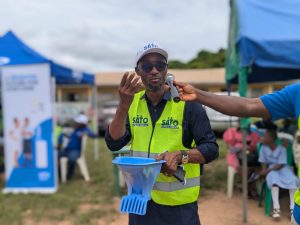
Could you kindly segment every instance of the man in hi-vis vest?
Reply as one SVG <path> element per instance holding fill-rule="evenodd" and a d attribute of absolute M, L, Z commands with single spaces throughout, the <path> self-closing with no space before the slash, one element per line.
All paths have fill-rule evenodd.
<path fill-rule="evenodd" d="M 115 115 L 106 133 L 106 142 L 111 151 L 118 150 L 131 141 L 132 156 L 147 157 L 166 160 L 151 192 L 151 199 L 148 203 L 146 215 L 142 216 L 134 214 L 129 214 L 129 225 L 199 225 L 200 221 L 198 213 L 197 201 L 200 189 L 200 164 L 208 163 L 218 157 L 218 146 L 205 111 L 201 104 L 193 102 L 174 102 L 166 85 L 166 78 L 168 67 L 168 53 L 156 43 L 147 43 L 137 54 L 135 71 L 138 76 L 133 73 L 125 73 L 121 81 L 119 89 L 120 102 Z M 186 173 L 186 184 L 184 185 L 173 176 L 178 166 L 182 165 Z M 140 92 L 140 78 L 146 90 Z"/>
<path fill-rule="evenodd" d="M 298 128 L 300 131 L 300 83 L 290 85 L 280 91 L 275 92 L 271 94 L 267 94 L 258 98 L 245 98 L 230 96 L 221 96 L 206 92 L 195 88 L 191 85 L 175 81 L 174 83 L 179 91 L 181 99 L 185 101 L 197 101 L 214 109 L 228 115 L 243 117 L 261 117 L 265 119 L 270 119 L 274 120 L 292 117 L 298 120 Z M 290 210 L 295 223 L 300 224 L 300 190 L 299 186 L 294 195 L 294 201 L 290 206 Z M 279 210 L 279 216 L 280 214 L 280 208 Z"/>

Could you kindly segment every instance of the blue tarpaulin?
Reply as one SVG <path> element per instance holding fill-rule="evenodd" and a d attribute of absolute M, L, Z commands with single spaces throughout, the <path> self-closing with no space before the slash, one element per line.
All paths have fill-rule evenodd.
<path fill-rule="evenodd" d="M 55 77 L 58 84 L 87 84 L 94 85 L 94 75 L 77 71 L 61 65 L 43 56 L 29 47 L 16 36 L 13 32 L 9 31 L 4 36 L 0 38 L 0 60 L 6 64 L 4 65 L 10 65 L 42 63 L 49 63 L 51 70 L 51 75 Z"/>
<path fill-rule="evenodd" d="M 289 80 L 300 79 L 300 0 L 274 0 L 270 1 L 254 0 L 231 0 L 230 28 L 229 31 L 228 46 L 226 54 L 226 80 L 230 83 L 234 83 L 238 82 L 238 73 L 240 73 L 240 68 L 247 67 L 247 83 L 257 83 L 275 81 L 285 81 Z"/>
<path fill-rule="evenodd" d="M 280 68 L 300 69 L 300 0 L 274 0 L 270 1 L 256 0 L 237 0 L 237 8 L 239 28 L 237 39 L 237 43 L 240 53 L 240 62 L 242 67 L 254 64 L 261 67 Z"/>

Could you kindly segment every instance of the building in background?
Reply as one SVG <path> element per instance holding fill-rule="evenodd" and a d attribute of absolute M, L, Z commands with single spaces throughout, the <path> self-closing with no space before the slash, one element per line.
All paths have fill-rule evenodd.
<path fill-rule="evenodd" d="M 115 72 L 100 72 L 96 74 L 95 83 L 97 87 L 98 124 L 100 133 L 103 133 L 107 125 L 111 120 L 115 112 L 119 100 L 118 89 L 121 79 L 125 71 L 117 71 Z M 76 115 L 79 111 L 84 111 L 90 108 L 90 104 L 93 92 L 92 87 L 83 85 L 64 85 L 60 86 L 57 86 L 56 98 L 58 103 L 57 108 L 62 121 L 66 121 L 68 117 Z M 225 68 L 214 68 L 212 69 L 172 69 L 168 71 L 175 76 L 176 80 L 189 83 L 203 90 L 211 92 L 225 92 L 229 90 L 225 81 Z M 256 84 L 249 84 L 248 89 L 248 97 L 257 97 L 280 89 L 293 82 L 289 81 L 290 82 L 279 82 Z M 237 91 L 237 85 L 232 85 L 231 91 L 233 92 Z"/>

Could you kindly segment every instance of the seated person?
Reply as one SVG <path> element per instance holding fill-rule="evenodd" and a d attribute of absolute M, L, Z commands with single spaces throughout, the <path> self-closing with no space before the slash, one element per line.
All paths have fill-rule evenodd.
<path fill-rule="evenodd" d="M 74 118 L 74 131 L 71 133 L 67 146 L 59 152 L 58 157 L 59 155 L 59 159 L 62 157 L 67 157 L 68 159 L 68 166 L 67 179 L 69 179 L 73 176 L 77 159 L 80 157 L 81 153 L 81 148 L 82 138 L 84 135 L 88 135 L 88 136 L 96 139 L 97 135 L 87 127 L 88 121 L 88 119 L 86 115 L 81 114 Z M 63 135 L 61 135 L 60 138 L 59 142 L 59 146 L 62 146 L 63 140 Z"/>
<path fill-rule="evenodd" d="M 242 142 L 242 130 L 240 127 L 234 128 L 236 127 L 231 127 L 233 128 L 229 128 L 224 132 L 223 137 L 224 142 L 226 143 L 228 148 L 227 161 L 228 165 L 232 167 L 237 171 L 240 165 L 240 154 L 242 150 L 243 145 Z M 247 143 L 247 160 L 248 166 L 258 166 L 258 160 L 257 156 L 253 157 L 253 154 L 257 154 L 256 149 L 257 143 L 260 142 L 260 138 L 258 134 L 257 133 L 250 130 L 250 125 L 247 131 L 246 141 Z M 253 158 L 256 158 L 255 162 L 253 162 Z"/>
<path fill-rule="evenodd" d="M 279 187 L 289 190 L 290 198 L 290 210 L 292 214 L 294 206 L 294 202 L 293 197 L 299 183 L 298 178 L 294 174 L 291 169 L 287 164 L 287 156 L 286 149 L 281 145 L 276 145 L 277 134 L 275 130 L 267 130 L 264 135 L 263 146 L 262 144 L 260 153 L 259 160 L 262 164 L 262 170 L 260 173 L 261 176 L 266 176 L 266 181 L 268 186 L 271 190 L 272 197 L 273 203 L 273 213 L 272 215 L 275 219 L 280 217 L 279 191 Z"/>

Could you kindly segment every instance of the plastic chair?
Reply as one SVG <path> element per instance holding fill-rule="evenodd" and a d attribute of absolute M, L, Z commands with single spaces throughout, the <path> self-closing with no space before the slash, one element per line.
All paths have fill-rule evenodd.
<path fill-rule="evenodd" d="M 85 181 L 90 181 L 90 177 L 86 161 L 85 156 L 85 152 L 87 144 L 87 137 L 85 134 L 82 138 L 81 153 L 80 157 L 77 160 L 77 164 L 79 167 L 79 169 Z M 67 167 L 68 159 L 67 157 L 62 157 L 60 160 L 60 164 L 61 180 L 64 184 L 67 180 Z"/>
<path fill-rule="evenodd" d="M 229 166 L 228 165 L 227 181 L 227 194 L 228 198 L 232 198 L 233 191 L 234 181 L 234 177 L 237 172 L 236 171 L 233 167 Z"/>
<path fill-rule="evenodd" d="M 125 187 L 125 182 L 124 177 L 121 172 L 120 174 L 119 171 L 116 165 L 114 163 L 114 196 L 120 196 L 120 187 Z M 113 154 L 113 158 L 120 156 L 129 155 L 130 153 L 130 146 L 124 146 L 123 148 L 117 151 L 113 151 L 112 154 Z"/>

